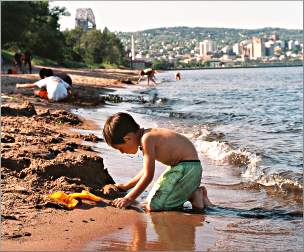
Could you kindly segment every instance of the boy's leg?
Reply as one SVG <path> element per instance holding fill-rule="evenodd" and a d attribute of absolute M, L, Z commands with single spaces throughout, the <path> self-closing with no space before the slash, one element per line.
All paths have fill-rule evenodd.
<path fill-rule="evenodd" d="M 184 162 L 173 167 L 168 168 L 159 178 L 154 185 L 151 190 L 147 199 L 148 204 L 153 211 L 165 210 L 169 210 L 178 208 L 182 206 L 188 199 L 191 194 L 199 187 L 201 179 L 201 175 L 202 171 L 200 162 Z"/>

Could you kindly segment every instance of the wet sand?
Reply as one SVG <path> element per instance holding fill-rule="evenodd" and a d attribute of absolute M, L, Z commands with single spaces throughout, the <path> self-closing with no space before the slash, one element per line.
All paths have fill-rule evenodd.
<path fill-rule="evenodd" d="M 53 103 L 33 97 L 30 90 L 15 90 L 15 83 L 20 82 L 32 82 L 39 79 L 37 74 L 28 75 L 2 76 L 2 126 L 1 205 L 2 236 L 1 249 L 29 251 L 42 250 L 56 251 L 69 250 L 196 250 L 230 251 L 301 250 L 303 243 L 302 235 L 303 223 L 301 218 L 289 219 L 273 218 L 257 211 L 242 211 L 242 209 L 272 209 L 277 205 L 281 206 L 282 202 L 275 202 L 267 193 L 259 188 L 241 184 L 237 169 L 231 169 L 229 181 L 233 181 L 235 186 L 227 186 L 224 179 L 219 183 L 223 168 L 203 158 L 204 167 L 203 181 L 208 189 L 210 198 L 219 208 L 210 209 L 199 213 L 179 212 L 141 213 L 131 209 L 126 210 L 113 208 L 109 204 L 110 200 L 118 196 L 114 191 L 107 193 L 103 190 L 103 186 L 114 181 L 121 182 L 135 174 L 142 166 L 141 160 L 127 157 L 104 147 L 90 148 L 96 144 L 103 147 L 103 141 L 94 134 L 89 135 L 77 133 L 82 130 L 86 130 L 99 132 L 100 126 L 94 121 L 84 120 L 85 114 L 80 118 L 70 113 L 71 109 L 82 107 L 91 108 L 103 106 L 104 100 L 99 98 L 99 94 L 106 94 L 108 88 L 128 88 L 123 81 L 136 78 L 136 73 L 125 70 L 81 70 L 53 69 L 57 71 L 65 71 L 72 75 L 75 90 L 81 91 L 77 99 L 67 102 Z M 47 200 L 45 196 L 49 193 L 62 190 L 68 193 L 78 192 L 87 189 L 103 198 L 102 202 L 95 204 L 85 200 L 73 210 L 65 210 L 61 206 Z M 155 179 L 165 168 L 157 162 Z"/>

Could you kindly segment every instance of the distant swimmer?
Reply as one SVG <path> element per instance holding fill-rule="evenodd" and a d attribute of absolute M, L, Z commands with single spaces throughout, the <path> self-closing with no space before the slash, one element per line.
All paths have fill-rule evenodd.
<path fill-rule="evenodd" d="M 139 80 L 138 78 L 137 84 L 142 80 L 144 76 L 147 76 L 148 78 L 148 87 L 149 85 L 150 80 L 155 84 L 157 84 L 155 80 L 155 75 L 156 71 L 155 70 L 151 68 L 146 68 L 148 69 L 141 70 Z"/>
<path fill-rule="evenodd" d="M 176 76 L 176 80 L 181 80 L 181 76 L 180 72 L 177 72 L 175 78 Z"/>

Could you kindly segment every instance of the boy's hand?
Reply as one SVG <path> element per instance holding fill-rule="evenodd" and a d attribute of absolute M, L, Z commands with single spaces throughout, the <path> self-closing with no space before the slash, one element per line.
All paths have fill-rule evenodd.
<path fill-rule="evenodd" d="M 128 200 L 130 199 L 123 197 L 125 198 L 119 198 L 115 199 L 112 203 L 115 207 L 121 208 L 130 206 L 133 202 L 132 200 Z"/>

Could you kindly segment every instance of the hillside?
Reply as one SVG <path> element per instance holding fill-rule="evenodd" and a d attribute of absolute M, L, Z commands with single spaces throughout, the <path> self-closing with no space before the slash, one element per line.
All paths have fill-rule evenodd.
<path fill-rule="evenodd" d="M 130 32 L 120 32 L 116 34 L 120 38 L 124 45 L 130 47 L 131 35 L 133 35 L 138 49 L 142 51 L 147 51 L 151 49 L 151 45 L 154 48 L 160 47 L 161 44 L 183 45 L 187 45 L 188 50 L 193 49 L 197 44 L 199 42 L 205 39 L 210 38 L 216 41 L 218 46 L 231 45 L 237 42 L 251 38 L 254 36 L 265 37 L 269 37 L 275 32 L 278 34 L 281 40 L 297 40 L 303 42 L 303 35 L 302 30 L 275 28 L 266 27 L 259 29 L 239 29 L 225 28 L 187 27 L 164 27 L 162 28 L 158 28 L 145 30 L 132 33 Z"/>

